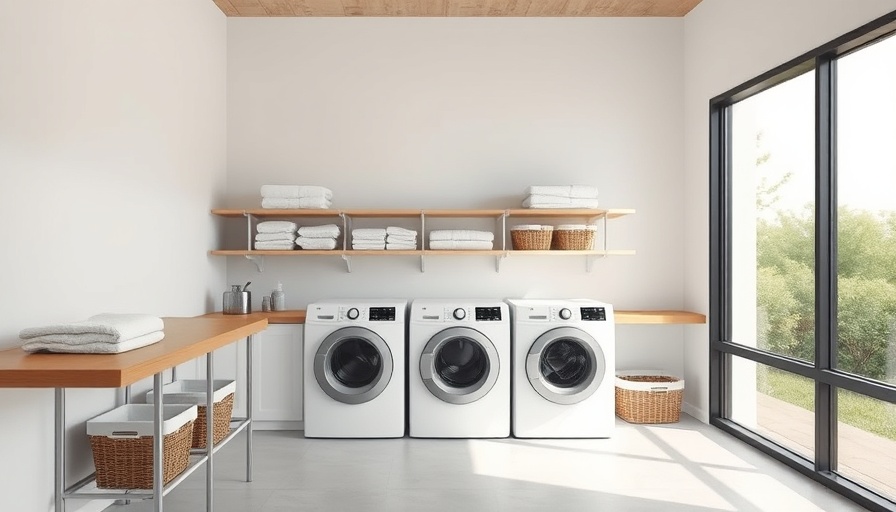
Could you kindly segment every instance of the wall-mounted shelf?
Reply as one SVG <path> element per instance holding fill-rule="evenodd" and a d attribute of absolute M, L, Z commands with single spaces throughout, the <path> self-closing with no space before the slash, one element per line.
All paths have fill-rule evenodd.
<path fill-rule="evenodd" d="M 425 271 L 425 259 L 430 256 L 485 256 L 494 257 L 496 271 L 500 271 L 501 262 L 508 257 L 528 255 L 559 257 L 581 256 L 585 258 L 586 271 L 590 272 L 594 261 L 598 258 L 609 256 L 634 255 L 635 250 L 612 250 L 607 248 L 607 220 L 635 213 L 632 209 L 403 209 L 256 209 L 212 209 L 211 214 L 223 217 L 247 219 L 247 249 L 212 250 L 209 254 L 219 256 L 243 256 L 255 264 L 258 271 L 262 273 L 264 257 L 269 256 L 305 257 L 310 256 L 339 256 L 346 262 L 347 271 L 351 272 L 351 262 L 354 257 L 399 256 L 419 256 L 421 272 Z M 319 218 L 336 217 L 341 218 L 342 230 L 342 247 L 349 247 L 353 219 L 374 218 L 419 219 L 418 242 L 420 249 L 391 251 L 387 250 L 362 251 L 341 249 L 331 250 L 252 250 L 255 225 L 260 219 L 308 218 Z M 581 251 L 567 250 L 514 250 L 509 247 L 507 232 L 508 227 L 507 220 L 541 218 L 548 219 L 585 219 L 590 223 L 603 220 L 603 242 L 601 248 Z M 431 250 L 422 248 L 425 242 L 427 218 L 493 218 L 496 223 L 495 250 Z"/>

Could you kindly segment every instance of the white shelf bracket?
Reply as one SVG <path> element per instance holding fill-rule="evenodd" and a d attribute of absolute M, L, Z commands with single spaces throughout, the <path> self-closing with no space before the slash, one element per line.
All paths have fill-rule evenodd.
<path fill-rule="evenodd" d="M 496 266 L 496 273 L 499 273 L 500 271 L 501 264 L 504 259 L 507 258 L 508 253 L 506 252 L 501 253 L 503 254 L 497 255 L 495 256 Z"/>
<path fill-rule="evenodd" d="M 245 255 L 246 259 L 253 263 L 260 274 L 264 271 L 264 256 L 249 255 Z"/>
<path fill-rule="evenodd" d="M 425 273 L 425 255 L 424 257 L 421 253 L 420 260 L 420 269 L 421 273 Z"/>
<path fill-rule="evenodd" d="M 346 263 L 347 272 L 350 273 L 352 272 L 351 263 L 351 256 L 347 256 L 344 252 L 341 257 Z"/>

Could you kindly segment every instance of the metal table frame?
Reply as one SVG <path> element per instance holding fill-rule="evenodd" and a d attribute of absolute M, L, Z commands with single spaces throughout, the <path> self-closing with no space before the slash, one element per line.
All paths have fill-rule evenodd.
<path fill-rule="evenodd" d="M 246 482 L 252 482 L 253 449 L 252 444 L 252 358 L 254 335 L 249 335 L 246 339 L 246 417 L 231 419 L 231 432 L 216 445 L 214 441 L 213 395 L 214 387 L 214 351 L 206 353 L 206 369 L 207 391 L 206 416 L 207 434 L 206 449 L 190 452 L 199 454 L 198 458 L 192 461 L 186 470 L 167 484 L 163 486 L 163 458 L 164 438 L 162 434 L 163 410 L 163 370 L 153 375 L 154 406 L 153 443 L 153 488 L 151 492 L 141 491 L 113 490 L 103 491 L 99 490 L 81 491 L 95 481 L 95 473 L 66 488 L 65 455 L 65 421 L 66 399 L 64 386 L 55 388 L 55 506 L 56 512 L 64 512 L 66 499 L 153 499 L 155 512 L 163 512 L 163 498 L 201 465 L 206 464 L 206 512 L 214 512 L 214 453 L 224 446 L 240 432 L 246 430 Z M 125 402 L 129 402 L 130 385 L 125 392 Z M 174 365 L 171 372 L 177 372 Z M 176 373 L 171 378 L 176 379 Z"/>

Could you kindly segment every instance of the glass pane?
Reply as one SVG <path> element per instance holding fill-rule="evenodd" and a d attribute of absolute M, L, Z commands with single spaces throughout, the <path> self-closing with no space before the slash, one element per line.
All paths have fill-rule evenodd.
<path fill-rule="evenodd" d="M 814 73 L 808 73 L 785 82 L 734 105 L 731 110 L 732 194 L 732 341 L 749 346 L 808 361 L 814 361 L 815 286 L 814 271 L 814 192 L 815 188 L 814 123 Z"/>
<path fill-rule="evenodd" d="M 732 406 L 730 419 L 745 427 L 754 431 L 811 460 L 814 453 L 814 385 L 812 380 L 781 370 L 731 355 L 732 394 L 731 399 Z"/>
<path fill-rule="evenodd" d="M 896 468 L 893 463 L 896 458 L 896 405 L 845 390 L 839 389 L 837 397 L 838 401 L 838 472 L 853 480 L 893 499 L 896 499 Z"/>
<path fill-rule="evenodd" d="M 882 381 L 896 383 L 896 152 L 892 149 L 896 143 L 896 57 L 896 36 L 839 59 L 837 69 L 837 164 L 838 248 L 837 263 L 838 313 L 837 367 L 842 370 Z"/>

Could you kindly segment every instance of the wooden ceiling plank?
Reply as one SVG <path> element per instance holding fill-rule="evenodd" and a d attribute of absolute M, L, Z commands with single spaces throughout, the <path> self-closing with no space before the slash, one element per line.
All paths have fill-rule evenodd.
<path fill-rule="evenodd" d="M 229 0 L 214 0 L 215 4 L 219 7 L 224 14 L 229 17 L 234 16 L 234 17 L 239 15 L 239 13 Z"/>
<path fill-rule="evenodd" d="M 446 16 L 448 0 L 393 0 L 396 2 L 397 16 L 423 16 L 428 17 L 439 16 L 443 17 Z"/>
<path fill-rule="evenodd" d="M 343 4 L 338 0 L 292 0 L 292 9 L 296 16 L 319 17 L 340 17 L 345 16 Z"/>
<path fill-rule="evenodd" d="M 289 0 L 260 0 L 260 2 L 269 16 L 273 17 L 288 16 L 296 16 L 292 4 Z"/>
<path fill-rule="evenodd" d="M 258 0 L 230 0 L 232 6 L 236 9 L 240 16 L 266 16 L 267 12 Z"/>
<path fill-rule="evenodd" d="M 536 17 L 553 17 L 560 16 L 568 0 L 533 0 L 528 9 L 526 15 Z"/>

